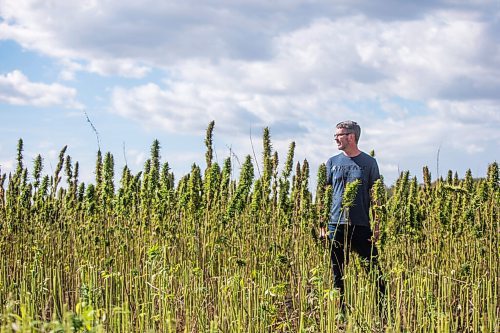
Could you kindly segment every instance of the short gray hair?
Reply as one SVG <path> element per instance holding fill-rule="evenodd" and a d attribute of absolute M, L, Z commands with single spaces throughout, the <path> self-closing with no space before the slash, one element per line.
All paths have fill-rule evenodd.
<path fill-rule="evenodd" d="M 343 121 L 337 124 L 336 127 L 338 129 L 345 129 L 349 131 L 349 133 L 354 133 L 355 135 L 355 139 L 356 143 L 358 143 L 360 136 L 361 132 L 361 128 L 360 127 L 356 122 L 351 120 L 346 120 L 348 121 Z"/>

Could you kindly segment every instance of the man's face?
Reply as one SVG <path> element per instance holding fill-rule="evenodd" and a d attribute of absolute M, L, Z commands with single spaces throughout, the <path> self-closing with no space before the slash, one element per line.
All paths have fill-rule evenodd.
<path fill-rule="evenodd" d="M 341 128 L 337 128 L 334 137 L 335 141 L 337 144 L 338 149 L 344 151 L 351 143 L 353 139 L 354 134 L 352 133 L 347 129 Z"/>

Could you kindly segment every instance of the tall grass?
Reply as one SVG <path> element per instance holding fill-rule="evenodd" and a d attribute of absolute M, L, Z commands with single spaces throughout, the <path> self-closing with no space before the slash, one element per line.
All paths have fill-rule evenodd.
<path fill-rule="evenodd" d="M 499 219 L 500 199 L 498 163 L 491 163 L 486 179 L 473 179 L 469 170 L 463 180 L 450 173 L 447 179 L 431 179 L 428 169 L 424 168 L 422 185 L 405 171 L 389 190 L 380 180 L 374 188 L 374 214 L 382 226 L 380 262 L 387 282 L 388 296 L 381 312 L 376 301 L 376 277 L 368 275 L 357 259 L 348 267 L 345 278 L 347 308 L 343 314 L 339 309 L 339 295 L 332 287 L 328 249 L 310 233 L 327 217 L 331 190 L 324 187 L 325 165 L 318 169 L 318 189 L 312 194 L 309 189 L 310 170 L 307 160 L 293 164 L 295 143 L 291 143 L 283 168 L 279 166 L 277 152 L 273 151 L 268 128 L 263 133 L 262 161 L 255 161 L 248 155 L 242 163 L 238 179 L 234 179 L 230 157 L 220 165 L 212 159 L 212 122 L 207 129 L 205 170 L 196 165 L 176 182 L 168 164 L 161 162 L 159 141 L 153 141 L 150 157 L 141 172 L 134 174 L 125 165 L 116 183 L 113 155 L 97 153 L 94 184 L 79 183 L 78 166 L 62 148 L 54 175 L 43 175 L 43 158 L 38 156 L 29 170 L 23 159 L 23 142 L 19 141 L 16 171 L 8 177 L 0 175 L 0 332 L 383 332 L 498 332 L 500 315 L 499 294 Z"/>

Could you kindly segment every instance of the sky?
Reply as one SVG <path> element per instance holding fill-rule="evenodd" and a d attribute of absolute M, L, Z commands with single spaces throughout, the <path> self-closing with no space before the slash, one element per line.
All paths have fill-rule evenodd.
<path fill-rule="evenodd" d="M 338 151 L 333 139 L 336 123 L 348 119 L 357 121 L 363 129 L 358 147 L 365 152 L 374 151 L 386 185 L 392 185 L 400 173 L 407 170 L 421 181 L 422 166 L 428 166 L 434 179 L 452 170 L 462 178 L 468 168 L 476 178 L 484 176 L 490 163 L 500 160 L 500 1 L 474 0 L 399 1 L 347 0 L 253 0 L 159 1 L 103 0 L 66 1 L 0 0 L 0 173 L 8 173 L 15 169 L 17 141 L 23 138 L 25 163 L 31 170 L 34 158 L 39 154 L 44 158 L 44 173 L 53 174 L 59 152 L 65 145 L 73 161 L 79 161 L 81 181 L 93 182 L 96 152 L 100 149 L 114 155 L 117 181 L 125 164 L 135 172 L 142 170 L 154 139 L 161 143 L 162 162 L 169 162 L 177 180 L 190 171 L 193 162 L 205 168 L 205 132 L 210 121 L 214 120 L 214 159 L 220 164 L 231 156 L 236 174 L 246 155 L 256 157 L 255 173 L 262 169 L 262 131 L 269 128 L 273 145 L 283 166 L 290 143 L 296 142 L 295 163 L 308 159 L 311 170 L 311 183 L 315 182 L 318 167 Z"/>

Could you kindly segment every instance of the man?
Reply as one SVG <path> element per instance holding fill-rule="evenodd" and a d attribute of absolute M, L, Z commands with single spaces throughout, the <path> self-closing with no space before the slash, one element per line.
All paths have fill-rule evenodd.
<path fill-rule="evenodd" d="M 343 277 L 344 268 L 349 260 L 350 251 L 353 250 L 370 263 L 370 267 L 379 270 L 377 259 L 378 252 L 375 243 L 379 235 L 378 224 L 371 231 L 369 214 L 371 197 L 371 189 L 376 180 L 380 178 L 377 162 L 373 157 L 359 150 L 358 143 L 361 132 L 360 126 L 355 121 L 345 121 L 336 125 L 336 131 L 334 137 L 337 146 L 341 153 L 330 158 L 326 163 L 327 177 L 327 184 L 332 186 L 332 201 L 328 226 L 328 238 L 331 243 L 331 261 L 334 278 L 334 286 L 341 291 L 341 303 L 343 307 L 344 284 Z M 353 203 L 349 207 L 345 207 L 342 201 L 347 184 L 354 182 L 359 180 Z M 379 294 L 385 295 L 385 286 L 381 277 L 377 276 Z"/>

